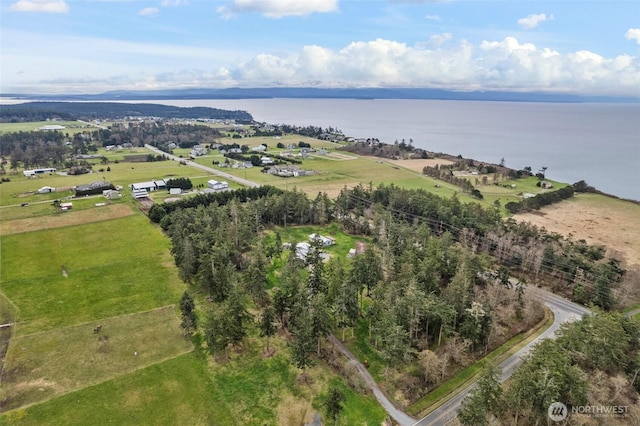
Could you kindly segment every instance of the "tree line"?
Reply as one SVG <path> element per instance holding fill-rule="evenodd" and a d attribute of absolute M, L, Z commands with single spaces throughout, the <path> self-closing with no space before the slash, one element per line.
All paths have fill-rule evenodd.
<path fill-rule="evenodd" d="M 172 119 L 196 119 L 200 118 L 207 119 L 234 120 L 248 123 L 253 121 L 253 117 L 248 112 L 238 110 L 232 111 L 206 107 L 180 107 L 156 104 L 133 103 L 95 102 L 28 102 L 14 105 L 4 105 L 0 112 L 0 121 L 7 122 L 43 121 L 48 119 L 59 118 L 68 120 L 83 119 L 106 119 L 140 117 L 152 117 Z"/>

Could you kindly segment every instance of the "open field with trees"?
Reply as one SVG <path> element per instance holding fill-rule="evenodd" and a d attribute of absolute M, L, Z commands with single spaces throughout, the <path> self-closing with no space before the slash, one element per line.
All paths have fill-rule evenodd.
<path fill-rule="evenodd" d="M 345 144 L 319 139 L 324 129 L 303 128 L 300 135 L 277 134 L 283 130 L 263 125 L 240 129 L 215 138 L 212 127 L 162 123 L 156 127 L 149 122 L 73 138 L 70 150 L 80 151 L 94 145 L 100 158 L 59 163 L 64 167 L 91 167 L 94 173 L 71 176 L 52 174 L 29 179 L 21 175 L 23 163 L 8 158 L 0 194 L 1 269 L 3 321 L 15 322 L 2 337 L 9 348 L 3 360 L 0 423 L 35 424 L 137 423 L 142 424 L 302 424 L 318 416 L 345 424 L 381 424 L 388 416 L 364 384 L 355 364 L 337 351 L 333 334 L 359 356 L 390 400 L 404 410 L 459 374 L 505 343 L 517 339 L 545 319 L 539 302 L 525 295 L 527 285 L 542 284 L 574 301 L 607 312 L 634 304 L 634 277 L 606 247 L 508 217 L 504 207 L 507 199 L 521 200 L 524 192 L 547 193 L 563 185 L 542 189 L 540 178 L 532 176 L 498 182 L 505 185 L 470 184 L 488 197 L 477 197 L 459 183 L 425 176 L 410 163 L 337 150 Z M 149 139 L 165 148 L 178 141 L 176 152 L 187 158 L 196 140 L 253 147 L 267 142 L 267 155 L 285 153 L 287 143 L 302 143 L 328 152 L 310 152 L 299 167 L 318 172 L 309 176 L 282 178 L 260 172 L 262 167 L 220 169 L 260 183 L 262 187 L 184 197 L 179 202 L 163 203 L 167 191 L 156 191 L 144 207 L 130 196 L 128 184 L 158 178 L 187 178 L 197 187 L 211 178 L 204 171 L 151 155 L 140 145 Z M 637 402 L 637 322 L 612 316 L 592 319 L 594 336 L 566 327 L 564 345 L 580 351 L 568 355 L 546 344 L 542 361 L 559 370 L 554 353 L 572 370 L 563 372 L 571 402 Z M 101 207 L 94 206 L 101 196 L 73 199 L 73 210 L 62 213 L 51 205 L 64 193 L 30 194 L 40 186 L 67 187 L 103 178 L 124 187 L 122 199 Z M 526 387 L 527 365 L 512 382 L 509 418 L 542 418 L 544 389 Z M 231 158 L 214 149 L 194 160 L 208 167 Z M 590 353 L 600 337 L 628 342 L 612 346 L 610 353 Z M 107 144 L 132 140 L 134 146 L 121 151 L 106 151 Z M 482 378 L 488 389 L 496 390 L 490 374 Z M 585 380 L 578 367 L 590 372 L 598 381 Z M 527 394 L 534 403 L 528 405 L 516 397 Z M 496 407 L 486 404 L 488 415 L 498 416 Z M 51 141 L 30 141 L 42 150 Z M 617 390 L 609 394 L 597 392 L 602 386 Z M 66 147 L 64 138 L 49 147 Z M 129 154 L 138 156 L 135 162 L 126 161 Z"/>

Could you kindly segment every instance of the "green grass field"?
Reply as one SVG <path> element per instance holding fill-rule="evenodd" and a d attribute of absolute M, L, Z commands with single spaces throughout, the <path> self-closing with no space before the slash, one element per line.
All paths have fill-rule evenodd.
<path fill-rule="evenodd" d="M 90 323 L 60 328 L 44 332 L 14 337 L 5 361 L 3 387 L 3 410 L 19 407 L 26 403 L 31 403 L 68 393 L 134 371 L 140 368 L 192 351 L 193 345 L 182 336 L 175 307 L 169 306 L 164 308 L 122 316 L 101 319 Z M 101 325 L 100 333 L 94 333 L 94 327 Z"/>
<path fill-rule="evenodd" d="M 19 307 L 20 334 L 26 334 L 118 315 L 146 310 L 176 302 L 180 296 L 182 285 L 177 277 L 169 252 L 169 242 L 158 229 L 150 226 L 146 218 L 140 215 L 134 215 L 126 218 L 7 236 L 2 238 L 1 254 L 2 258 L 2 292 Z M 63 276 L 62 269 L 64 264 L 68 277 Z"/>
<path fill-rule="evenodd" d="M 98 129 L 96 127 L 79 121 L 42 121 L 40 122 L 8 123 L 0 123 L 0 134 L 15 132 L 25 132 L 38 130 L 44 126 L 57 125 L 66 127 L 65 129 L 59 130 L 54 130 L 64 134 L 68 133 L 70 135 L 89 130 L 89 131 Z"/>
<path fill-rule="evenodd" d="M 44 403 L 12 411 L 0 417 L 0 424 L 17 425 L 74 425 L 83 426 L 88 424 L 103 425 L 110 424 L 167 425 L 174 424 L 197 425 L 236 425 L 234 413 L 222 402 L 223 398 L 222 392 L 209 378 L 206 366 L 196 353 L 192 352 L 175 358 L 146 367 L 102 383 L 48 401 Z"/>

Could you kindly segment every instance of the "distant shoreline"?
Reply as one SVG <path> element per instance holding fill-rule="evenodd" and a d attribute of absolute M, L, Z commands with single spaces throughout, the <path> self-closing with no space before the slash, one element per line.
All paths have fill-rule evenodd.
<path fill-rule="evenodd" d="M 461 91 L 426 88 L 311 88 L 264 87 L 266 88 L 235 88 L 217 89 L 201 88 L 170 90 L 128 91 L 113 91 L 94 94 L 64 94 L 0 93 L 0 98 L 12 98 L 27 101 L 35 100 L 54 101 L 79 101 L 158 100 L 201 100 L 205 99 L 220 100 L 265 99 L 287 98 L 296 99 L 361 99 L 365 100 L 390 99 L 449 100 L 524 102 L 581 103 L 640 103 L 640 96 L 616 96 L 571 94 L 547 92 L 472 91 Z"/>

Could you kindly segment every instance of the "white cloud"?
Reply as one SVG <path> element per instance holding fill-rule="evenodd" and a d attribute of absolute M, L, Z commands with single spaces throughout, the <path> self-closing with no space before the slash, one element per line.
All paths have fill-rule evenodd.
<path fill-rule="evenodd" d="M 439 47 L 443 45 L 446 42 L 452 39 L 453 37 L 451 33 L 443 33 L 441 34 L 436 34 L 431 36 L 427 44 L 428 46 Z"/>
<path fill-rule="evenodd" d="M 302 16 L 314 13 L 324 13 L 336 11 L 338 8 L 338 0 L 306 0 L 302 1 L 298 0 L 233 0 L 228 6 L 221 6 L 217 10 L 223 17 L 228 18 L 240 13 L 248 13 L 255 12 L 260 13 L 269 18 L 279 18 L 287 16 Z"/>
<path fill-rule="evenodd" d="M 629 40 L 635 40 L 639 45 L 640 43 L 640 28 L 630 28 L 625 34 L 625 38 Z"/>
<path fill-rule="evenodd" d="M 442 18 L 438 15 L 427 15 L 426 14 L 425 19 L 433 21 L 442 21 Z"/>
<path fill-rule="evenodd" d="M 541 14 L 531 14 L 524 18 L 518 19 L 517 23 L 524 29 L 533 29 L 537 27 L 540 23 L 549 20 L 554 20 L 553 14 L 548 17 L 543 13 Z"/>
<path fill-rule="evenodd" d="M 154 16 L 158 14 L 159 13 L 159 9 L 155 7 L 149 7 L 147 8 L 142 9 L 137 13 L 141 16 Z"/>
<path fill-rule="evenodd" d="M 332 50 L 317 46 L 306 46 L 299 54 L 282 56 L 261 54 L 229 71 L 238 85 L 278 85 L 301 86 L 317 85 L 320 80 L 323 87 L 380 87 L 384 86 L 407 87 L 437 87 L 466 90 L 482 88 L 489 90 L 546 91 L 581 93 L 626 95 L 637 92 L 640 85 L 640 59 L 623 55 L 612 59 L 608 59 L 589 51 L 581 51 L 565 54 L 546 48 L 539 48 L 530 43 L 521 43 L 513 37 L 508 37 L 500 41 L 485 41 L 476 47 L 463 39 L 448 49 L 426 48 L 430 44 L 411 46 L 393 41 L 381 39 L 365 42 L 354 42 L 339 50 Z"/>
<path fill-rule="evenodd" d="M 20 0 L 10 6 L 10 10 L 21 12 L 35 12 L 58 13 L 67 13 L 69 9 L 69 5 L 63 0 Z"/>
<path fill-rule="evenodd" d="M 563 53 L 510 37 L 473 44 L 463 39 L 456 39 L 449 33 L 432 35 L 428 40 L 413 45 L 386 39 L 352 42 L 339 48 L 330 48 L 319 45 L 307 45 L 296 51 L 279 54 L 240 52 L 234 49 L 224 50 L 208 47 L 192 47 L 175 44 L 137 43 L 106 39 L 63 36 L 52 39 L 50 35 L 4 30 L 2 36 L 15 41 L 10 48 L 3 47 L 1 91 L 18 93 L 39 92 L 93 93 L 117 89 L 148 89 L 152 88 L 308 86 L 319 87 L 412 87 L 474 90 L 538 91 L 589 94 L 640 95 L 640 57 L 625 55 L 610 58 L 585 50 Z"/>

